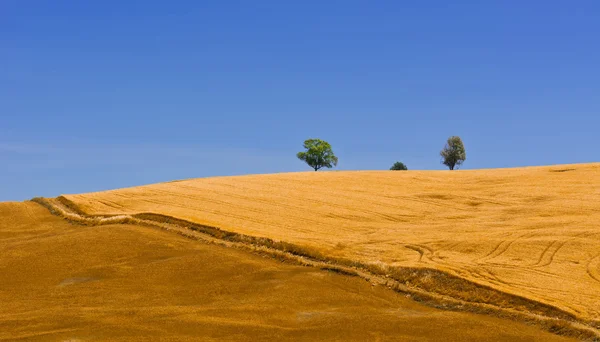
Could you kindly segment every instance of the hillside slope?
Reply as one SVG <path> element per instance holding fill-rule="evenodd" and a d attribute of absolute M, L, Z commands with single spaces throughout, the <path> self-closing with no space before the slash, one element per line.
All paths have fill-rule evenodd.
<path fill-rule="evenodd" d="M 316 249 L 328 256 L 376 264 L 382 267 L 423 267 L 441 270 L 485 286 L 554 306 L 584 320 L 600 321 L 600 169 L 600 163 L 543 167 L 446 172 L 442 171 L 406 171 L 316 172 L 195 179 L 96 193 L 65 196 L 87 214 L 132 214 L 148 212 L 162 214 L 253 236 L 266 237 Z"/>
<path fill-rule="evenodd" d="M 373 287 L 363 280 L 316 269 L 285 264 L 250 253 L 196 241 L 160 229 L 133 225 L 107 225 L 92 227 L 73 225 L 51 214 L 39 204 L 30 203 L 0 203 L 0 331 L 0 341 L 88 341 L 233 340 L 240 341 L 263 340 L 396 340 L 400 338 L 416 341 L 438 340 L 440 336 L 449 341 L 505 340 L 510 341 L 569 341 L 564 338 L 519 323 L 478 315 L 442 311 L 423 306 L 381 287 Z"/>

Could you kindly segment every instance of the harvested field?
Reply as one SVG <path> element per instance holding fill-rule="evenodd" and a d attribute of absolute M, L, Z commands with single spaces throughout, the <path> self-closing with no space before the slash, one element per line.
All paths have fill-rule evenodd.
<path fill-rule="evenodd" d="M 244 341 L 265 340 L 347 340 L 476 341 L 487 340 L 510 341 L 566 341 L 570 340 L 521 323 L 487 316 L 439 310 L 419 304 L 381 286 L 373 286 L 359 277 L 351 277 L 313 268 L 296 266 L 253 253 L 194 240 L 165 230 L 132 224 L 74 225 L 54 215 L 36 202 L 0 203 L 0 330 L 0 341 L 33 341 L 230 340 Z"/>
<path fill-rule="evenodd" d="M 89 215 L 107 215 L 152 213 L 184 220 L 247 236 L 267 238 L 292 244 L 335 261 L 343 259 L 389 275 L 420 289 L 469 302 L 487 304 L 574 321 L 599 329 L 600 323 L 600 163 L 541 167 L 446 172 L 442 171 L 406 171 L 315 172 L 195 179 L 96 193 L 64 196 L 73 208 Z"/>

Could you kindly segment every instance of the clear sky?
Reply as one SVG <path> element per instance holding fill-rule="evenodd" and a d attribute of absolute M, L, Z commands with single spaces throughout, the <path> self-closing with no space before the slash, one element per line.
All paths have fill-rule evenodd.
<path fill-rule="evenodd" d="M 127 1 L 1 0 L 0 5 L 0 201 L 92 191 L 193 177 L 311 170 L 294 157 L 305 139 L 315 137 L 329 141 L 339 158 L 338 170 L 387 169 L 398 159 L 412 169 L 444 169 L 438 154 L 449 135 L 461 135 L 468 151 L 464 169 L 487 168 L 600 161 L 600 1 L 514 1 L 351 1 L 316 0 L 292 1 Z"/>

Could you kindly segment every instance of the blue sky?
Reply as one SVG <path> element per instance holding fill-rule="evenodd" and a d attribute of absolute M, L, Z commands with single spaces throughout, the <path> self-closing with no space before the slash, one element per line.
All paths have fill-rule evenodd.
<path fill-rule="evenodd" d="M 337 170 L 387 169 L 398 159 L 412 169 L 444 169 L 438 154 L 448 136 L 460 135 L 465 143 L 468 157 L 463 169 L 506 167 L 599 161 L 600 128 L 600 1 L 266 1 L 118 1 L 4 0 L 0 2 L 0 201 L 107 189 L 193 177 L 311 170 L 295 158 L 305 138 L 317 137 L 329 141 L 340 160 Z"/>

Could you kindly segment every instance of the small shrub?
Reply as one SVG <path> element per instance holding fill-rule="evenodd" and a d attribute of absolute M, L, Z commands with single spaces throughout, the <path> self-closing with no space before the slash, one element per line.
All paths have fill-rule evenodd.
<path fill-rule="evenodd" d="M 407 166 L 404 163 L 400 162 L 395 162 L 390 169 L 391 170 L 408 170 Z"/>

